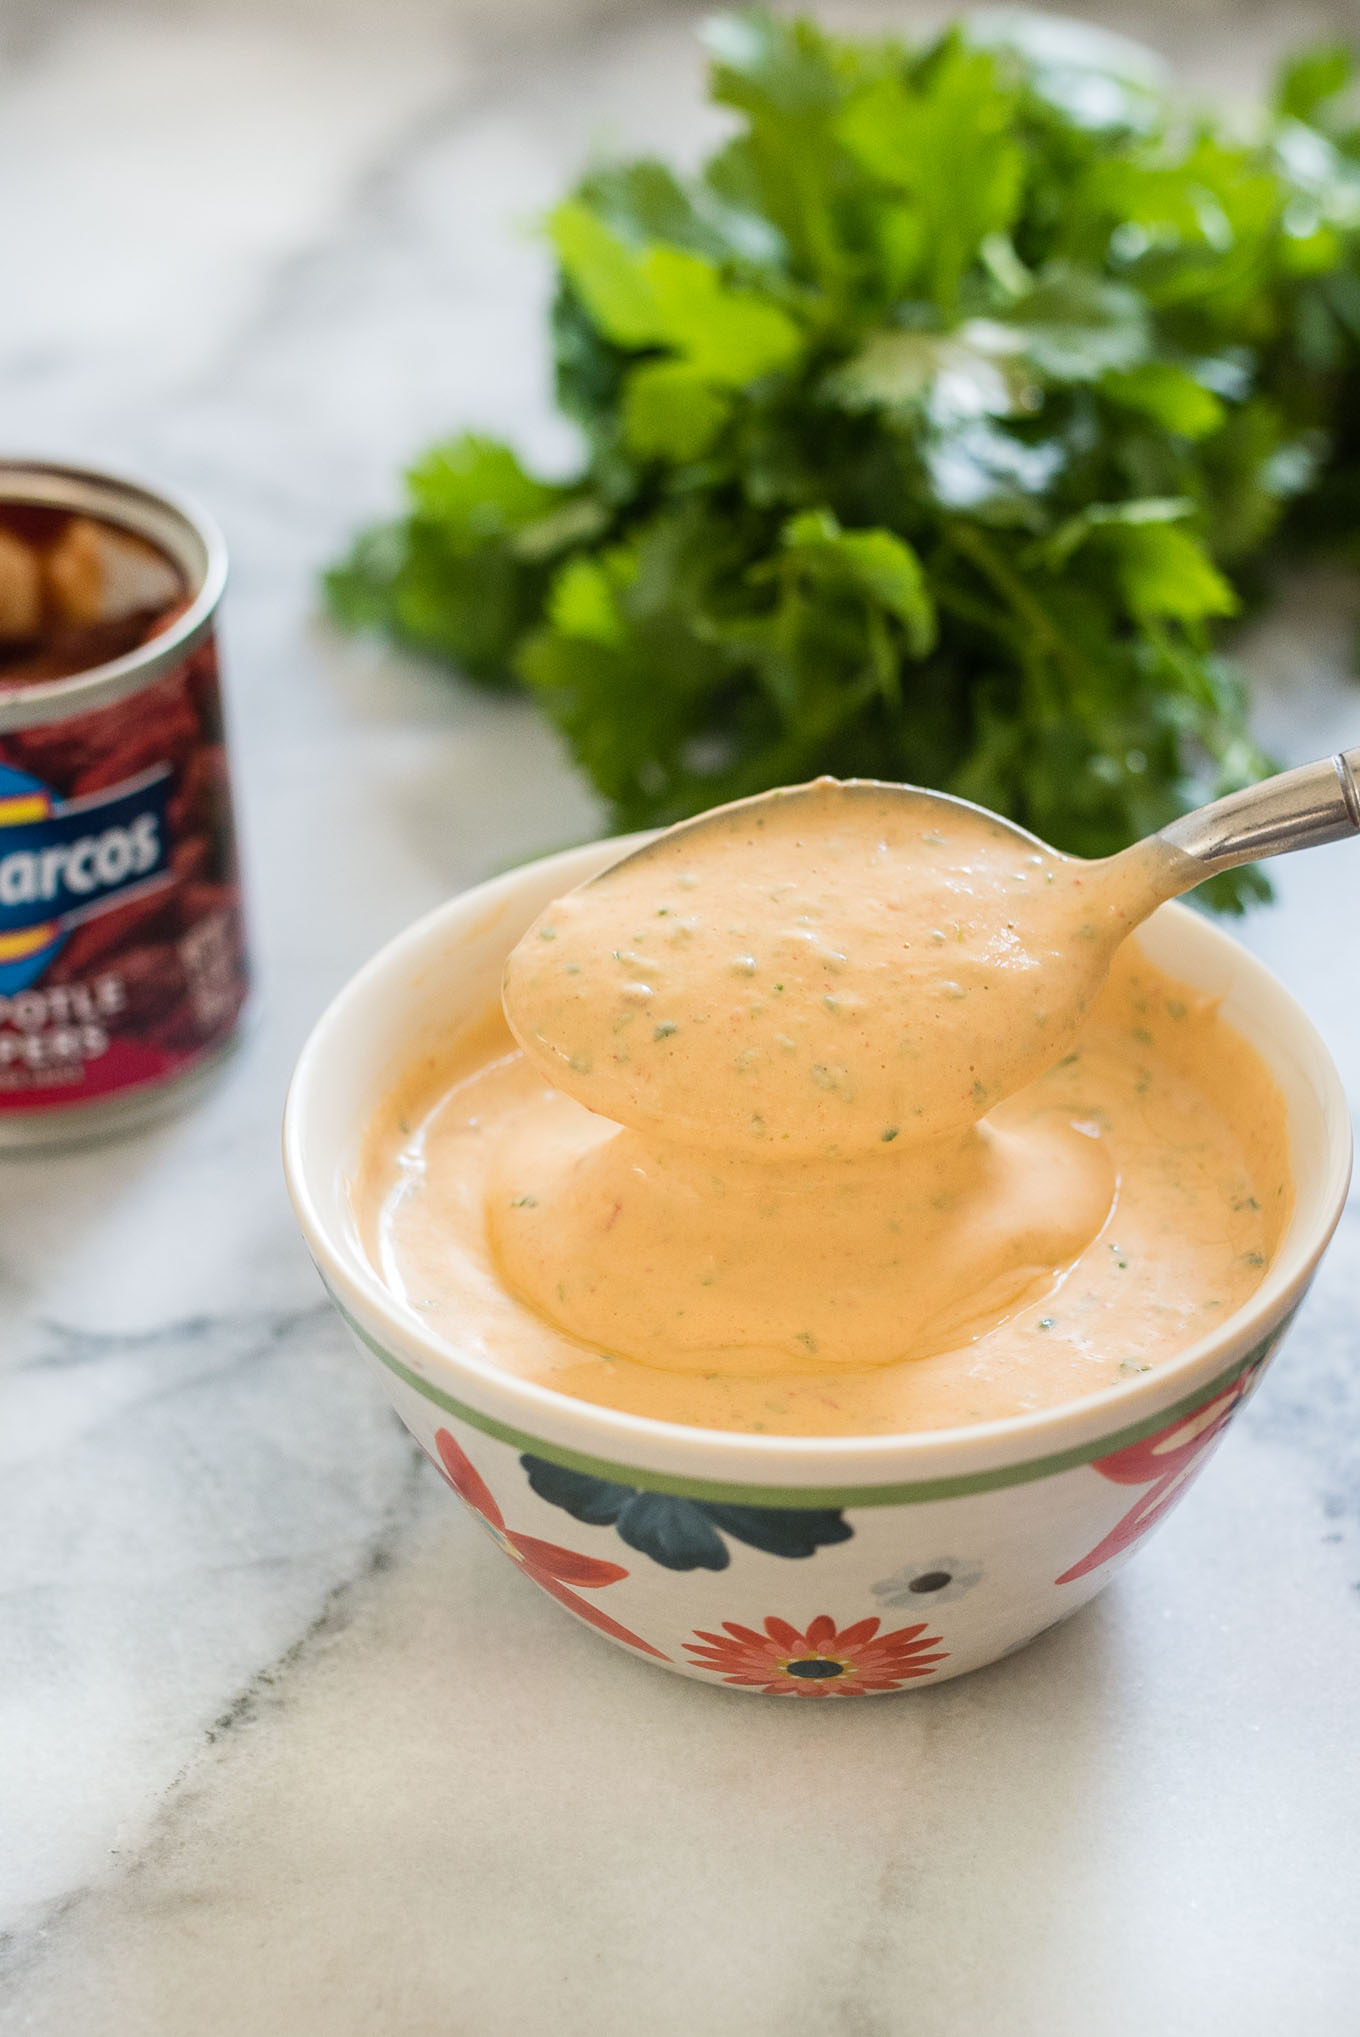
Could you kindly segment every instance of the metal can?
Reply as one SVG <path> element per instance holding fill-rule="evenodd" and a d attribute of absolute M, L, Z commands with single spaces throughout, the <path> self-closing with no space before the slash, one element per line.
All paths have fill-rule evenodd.
<path fill-rule="evenodd" d="M 50 1144 L 127 1129 L 177 1100 L 226 1054 L 238 1033 L 250 981 L 213 624 L 226 577 L 226 552 L 220 533 L 196 507 L 117 475 L 33 461 L 0 461 L 0 514 L 126 534 L 173 566 L 180 590 L 143 642 L 105 661 L 62 676 L 8 684 L 0 668 L 0 1147 Z"/>

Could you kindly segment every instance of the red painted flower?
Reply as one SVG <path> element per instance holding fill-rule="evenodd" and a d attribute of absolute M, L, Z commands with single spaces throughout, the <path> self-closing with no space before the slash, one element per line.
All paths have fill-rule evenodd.
<path fill-rule="evenodd" d="M 804 1634 L 776 1616 L 766 1617 L 763 1633 L 726 1621 L 722 1635 L 698 1631 L 695 1638 L 706 1645 L 684 1644 L 698 1665 L 721 1672 L 726 1684 L 758 1688 L 768 1694 L 819 1698 L 895 1690 L 904 1680 L 931 1675 L 934 1665 L 947 1658 L 947 1651 L 924 1652 L 938 1647 L 939 1638 L 926 1635 L 924 1623 L 880 1635 L 880 1620 L 875 1616 L 839 1632 L 829 1615 L 815 1617 Z"/>
<path fill-rule="evenodd" d="M 506 1528 L 499 1506 L 478 1471 L 449 1432 L 442 1429 L 436 1435 L 441 1471 L 450 1485 L 511 1559 L 548 1594 L 595 1628 L 632 1647 L 663 1661 L 670 1658 L 577 1595 L 571 1585 L 594 1590 L 628 1577 L 627 1569 Z"/>
<path fill-rule="evenodd" d="M 1093 1462 L 1092 1468 L 1114 1484 L 1146 1486 L 1132 1507 L 1094 1548 L 1055 1580 L 1057 1584 L 1070 1582 L 1091 1572 L 1133 1545 L 1157 1523 L 1178 1499 L 1220 1437 L 1260 1369 L 1258 1361 L 1207 1403 L 1142 1441 Z"/>

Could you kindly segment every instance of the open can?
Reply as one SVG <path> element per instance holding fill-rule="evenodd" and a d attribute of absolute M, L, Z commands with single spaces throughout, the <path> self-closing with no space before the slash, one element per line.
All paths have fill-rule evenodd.
<path fill-rule="evenodd" d="M 0 1147 L 45 1145 L 127 1129 L 178 1100 L 224 1056 L 238 1034 L 250 982 L 214 629 L 227 570 L 224 541 L 209 519 L 185 502 L 116 475 L 35 461 L 0 461 L 0 618 L 9 634 L 36 631 L 33 647 L 0 659 Z M 143 561 L 157 590 L 148 608 L 101 619 L 99 588 L 134 582 Z M 75 670 L 87 647 L 97 661 Z"/>

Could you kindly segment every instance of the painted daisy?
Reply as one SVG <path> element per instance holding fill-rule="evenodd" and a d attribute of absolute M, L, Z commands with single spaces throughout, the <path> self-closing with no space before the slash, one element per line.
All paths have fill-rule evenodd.
<path fill-rule="evenodd" d="M 768 1694 L 802 1697 L 848 1696 L 897 1689 L 906 1680 L 930 1675 L 938 1662 L 947 1659 L 947 1651 L 927 1652 L 938 1648 L 939 1638 L 927 1635 L 924 1623 L 885 1634 L 879 1632 L 881 1621 L 875 1616 L 839 1631 L 829 1615 L 819 1615 L 803 1633 L 775 1615 L 765 1618 L 763 1633 L 728 1621 L 719 1635 L 699 1630 L 685 1648 L 698 1666 L 718 1672 L 727 1684 L 757 1688 Z"/>

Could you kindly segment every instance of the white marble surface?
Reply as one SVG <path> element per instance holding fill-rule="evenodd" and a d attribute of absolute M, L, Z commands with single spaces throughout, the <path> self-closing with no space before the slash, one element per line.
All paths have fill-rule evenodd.
<path fill-rule="evenodd" d="M 709 132 L 684 8 L 575 22 L 546 5 L 457 11 L 432 0 L 145 6 L 14 0 L 0 11 L 0 444 L 131 463 L 199 492 L 224 521 L 237 564 L 225 624 L 263 992 L 258 1029 L 219 1087 L 190 1114 L 114 1148 L 0 1166 L 0 2032 L 146 2037 L 624 2037 L 941 2037 L 1352 2036 L 1359 2015 L 1360 1261 L 1354 1208 L 1285 1356 L 1191 1499 L 1096 1607 L 1015 1659 L 960 1683 L 863 1706 L 787 1707 L 713 1693 L 620 1656 L 515 1577 L 418 1459 L 326 1311 L 287 1214 L 275 1132 L 290 1061 L 327 996 L 380 940 L 461 883 L 591 830 L 593 806 L 532 714 L 330 633 L 313 616 L 313 573 L 357 519 L 388 501 L 398 460 L 446 423 L 507 428 L 547 460 L 570 450 L 548 411 L 540 322 L 546 271 L 526 225 L 591 145 L 640 142 L 692 154 Z M 1360 1097 L 1360 859 L 1339 849 L 1280 870 L 1282 906 L 1247 933 L 1310 1007 Z M 1265 733 L 1296 757 L 1358 736 L 1360 692 L 1345 675 L 1360 599 L 1340 581 L 1296 587 L 1252 642 Z M 1245 90 L 1282 36 L 1354 15 L 1198 7 L 1138 17 L 1203 83 Z"/>

